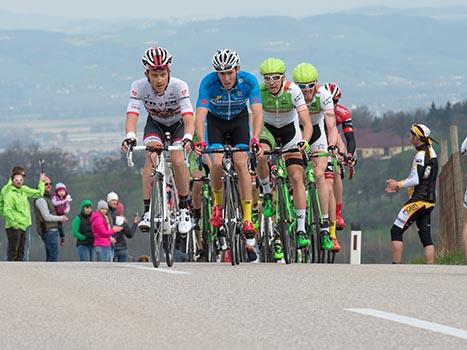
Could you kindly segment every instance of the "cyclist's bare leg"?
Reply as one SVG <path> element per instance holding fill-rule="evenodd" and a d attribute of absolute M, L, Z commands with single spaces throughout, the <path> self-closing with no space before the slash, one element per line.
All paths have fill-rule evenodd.
<path fill-rule="evenodd" d="M 235 166 L 235 169 L 238 175 L 239 181 L 239 188 L 240 196 L 242 201 L 252 201 L 252 187 L 251 176 L 248 169 L 247 164 L 248 157 L 246 152 L 238 152 L 233 154 L 233 158 Z"/>
<path fill-rule="evenodd" d="M 402 259 L 403 248 L 403 242 L 401 241 L 392 241 L 392 259 L 393 263 L 400 264 Z"/>
<path fill-rule="evenodd" d="M 258 162 L 257 172 L 259 180 L 267 178 L 269 174 L 268 157 L 264 156 L 260 158 L 259 157 Z M 267 144 L 261 143 L 262 148 L 264 151 L 268 151 L 272 148 Z"/>
<path fill-rule="evenodd" d="M 342 204 L 343 196 L 343 184 L 342 179 L 340 176 L 340 174 L 336 174 L 334 179 L 334 183 L 333 187 L 336 203 L 338 203 Z"/>
<path fill-rule="evenodd" d="M 143 170 L 142 178 L 143 200 L 149 200 L 151 196 L 152 182 L 152 178 L 151 174 L 153 167 L 153 163 L 155 166 L 157 159 L 157 154 L 153 152 L 146 152 L 146 159 Z M 146 146 L 155 147 L 161 147 L 161 143 L 157 142 L 150 142 L 146 144 Z"/>
<path fill-rule="evenodd" d="M 334 182 L 336 176 L 335 174 L 334 179 L 332 178 L 325 179 L 329 190 L 329 220 L 333 223 L 337 222 L 336 221 L 336 201 L 333 188 Z"/>
<path fill-rule="evenodd" d="M 211 158 L 212 162 L 211 173 L 211 177 L 212 187 L 213 191 L 222 191 L 222 174 L 223 170 L 222 167 L 222 163 L 223 155 L 221 154 L 212 154 Z M 214 204 L 220 205 L 223 203 L 216 203 Z"/>
<path fill-rule="evenodd" d="M 196 182 L 193 182 L 192 191 L 192 204 L 194 209 L 200 209 L 201 207 L 201 194 L 202 182 L 198 181 L 194 181 Z M 203 175 L 202 171 L 197 170 L 192 173 L 192 177 L 195 178 L 201 178 Z"/>
<path fill-rule="evenodd" d="M 435 252 L 435 250 L 434 245 L 429 245 L 425 247 L 424 246 L 424 250 L 425 260 L 426 264 L 434 264 Z"/>
<path fill-rule="evenodd" d="M 320 205 L 322 213 L 325 217 L 329 215 L 329 189 L 326 183 L 324 174 L 327 166 L 328 161 L 327 157 L 314 157 L 312 159 L 316 181 L 316 185 L 319 193 Z"/>
<path fill-rule="evenodd" d="M 306 209 L 306 195 L 304 183 L 304 169 L 301 165 L 293 164 L 287 167 L 288 176 L 292 186 L 293 192 L 293 199 L 294 205 L 296 209 Z M 283 156 L 285 160 L 292 158 L 297 158 L 301 159 L 301 156 L 297 157 L 297 154 L 287 154 Z"/>
<path fill-rule="evenodd" d="M 181 151 L 171 151 L 171 160 L 174 171 L 175 185 L 176 185 L 179 196 L 188 196 L 189 192 L 189 171 L 185 164 L 184 159 L 184 153 Z"/>

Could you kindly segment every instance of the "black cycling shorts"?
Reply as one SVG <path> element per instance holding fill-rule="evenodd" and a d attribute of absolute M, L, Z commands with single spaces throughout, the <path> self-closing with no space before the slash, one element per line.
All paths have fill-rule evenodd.
<path fill-rule="evenodd" d="M 144 130 L 144 135 L 143 140 L 144 144 L 151 142 L 158 142 L 164 144 L 165 137 L 165 133 L 168 132 L 171 134 L 171 144 L 180 143 L 183 138 L 184 134 L 184 128 L 183 121 L 181 120 L 169 126 L 162 124 L 158 123 L 148 115 L 146 124 Z"/>
<path fill-rule="evenodd" d="M 209 111 L 207 115 L 206 126 L 206 141 L 209 147 L 212 148 L 220 147 L 226 144 L 236 147 L 239 146 L 248 146 L 250 142 L 250 134 L 249 113 L 247 107 L 232 119 L 228 120 L 217 117 Z"/>

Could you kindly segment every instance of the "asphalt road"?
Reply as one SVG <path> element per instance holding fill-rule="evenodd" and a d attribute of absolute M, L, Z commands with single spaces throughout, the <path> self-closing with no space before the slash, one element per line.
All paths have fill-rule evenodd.
<path fill-rule="evenodd" d="M 246 264 L 235 267 L 225 264 L 178 264 L 173 268 L 153 269 L 151 264 L 57 263 L 0 263 L 0 349 L 280 349 L 467 349 L 467 266 L 318 265 Z"/>

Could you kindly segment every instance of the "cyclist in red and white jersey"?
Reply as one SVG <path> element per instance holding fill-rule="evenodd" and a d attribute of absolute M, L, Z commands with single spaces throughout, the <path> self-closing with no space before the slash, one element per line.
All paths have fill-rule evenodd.
<path fill-rule="evenodd" d="M 339 151 L 345 153 L 352 163 L 355 163 L 355 157 L 354 157 L 356 146 L 352 121 L 351 112 L 343 105 L 338 103 L 342 96 L 341 90 L 337 84 L 332 82 L 325 84 L 325 87 L 331 94 L 334 104 L 334 110 L 336 118 L 336 124 L 337 126 L 341 125 L 346 141 L 346 150 L 339 146 Z M 344 229 L 346 225 L 342 215 L 343 187 L 342 179 L 339 175 L 334 178 L 334 184 L 333 186 L 336 203 L 336 221 L 337 229 L 340 230 Z"/>
<path fill-rule="evenodd" d="M 190 99 L 188 85 L 183 81 L 171 76 L 172 55 L 163 47 L 150 47 L 144 53 L 142 60 L 145 70 L 145 78 L 134 81 L 131 86 L 130 99 L 128 104 L 125 127 L 127 135 L 122 144 L 122 150 L 126 151 L 130 145 L 136 145 L 136 125 L 143 105 L 148 114 L 144 131 L 143 141 L 145 145 L 155 147 L 162 147 L 166 132 L 170 132 L 172 145 L 183 144 L 186 149 L 190 148 L 194 132 L 194 122 L 193 109 Z M 189 172 L 184 163 L 184 154 L 180 151 L 172 151 L 171 160 L 174 171 L 175 184 L 179 195 L 180 218 L 178 229 L 180 233 L 187 233 L 192 227 L 189 209 Z M 151 189 L 151 171 L 157 154 L 148 152 L 142 176 L 143 194 L 145 213 L 139 226 L 142 231 L 148 230 L 150 225 L 149 213 Z"/>

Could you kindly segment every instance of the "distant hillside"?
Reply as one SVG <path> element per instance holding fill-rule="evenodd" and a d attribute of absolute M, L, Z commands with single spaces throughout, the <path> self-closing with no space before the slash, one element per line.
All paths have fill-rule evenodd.
<path fill-rule="evenodd" d="M 47 30 L 0 30 L 0 122 L 17 114 L 27 114 L 66 118 L 81 116 L 124 114 L 130 82 L 143 74 L 139 59 L 144 49 L 155 40 L 172 51 L 175 59 L 173 74 L 188 81 L 195 100 L 199 81 L 210 69 L 210 59 L 216 49 L 226 47 L 236 48 L 242 57 L 242 67 L 257 74 L 257 66 L 267 56 L 277 56 L 286 60 L 290 72 L 295 65 L 303 61 L 310 61 L 318 67 L 321 81 L 338 81 L 344 92 L 344 102 L 349 105 L 368 105 L 374 111 L 410 109 L 428 105 L 433 100 L 439 103 L 464 99 L 467 94 L 467 41 L 464 37 L 467 32 L 467 21 L 452 19 L 452 11 L 439 11 L 446 14 L 437 20 L 432 11 L 420 9 L 410 15 L 399 10 L 376 9 L 372 8 L 358 13 L 339 13 L 296 19 L 281 17 L 235 18 L 184 23 L 172 23 L 142 20 L 113 22 L 81 21 L 74 20 L 65 34 L 66 20 L 58 21 L 55 32 L 52 19 Z"/>

